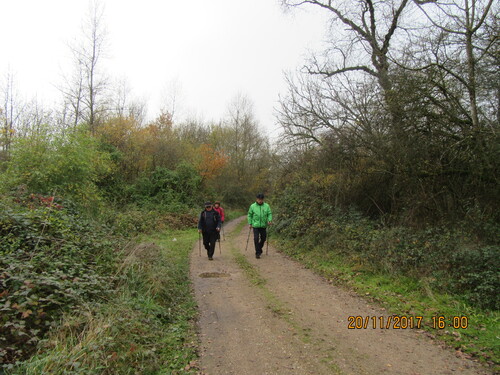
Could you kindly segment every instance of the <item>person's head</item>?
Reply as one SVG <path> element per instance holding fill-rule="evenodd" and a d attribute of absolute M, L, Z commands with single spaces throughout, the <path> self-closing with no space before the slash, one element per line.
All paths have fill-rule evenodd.
<path fill-rule="evenodd" d="M 217 208 L 221 207 L 220 206 L 220 202 L 218 201 L 217 201 L 214 203 L 214 207 Z"/>
<path fill-rule="evenodd" d="M 209 211 L 212 210 L 212 206 L 213 207 L 211 202 L 205 202 L 205 209 Z"/>
<path fill-rule="evenodd" d="M 256 195 L 256 201 L 258 204 L 262 204 L 264 200 L 264 194 L 260 193 Z"/>

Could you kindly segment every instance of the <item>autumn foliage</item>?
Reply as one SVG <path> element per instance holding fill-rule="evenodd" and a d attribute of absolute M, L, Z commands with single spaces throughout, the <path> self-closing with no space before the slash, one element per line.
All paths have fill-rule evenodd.
<path fill-rule="evenodd" d="M 202 177 L 203 180 L 210 180 L 215 178 L 221 175 L 225 166 L 228 161 L 228 156 L 225 155 L 224 152 L 213 149 L 211 145 L 207 144 L 203 144 L 198 147 L 198 153 L 197 163 L 196 167 Z"/>

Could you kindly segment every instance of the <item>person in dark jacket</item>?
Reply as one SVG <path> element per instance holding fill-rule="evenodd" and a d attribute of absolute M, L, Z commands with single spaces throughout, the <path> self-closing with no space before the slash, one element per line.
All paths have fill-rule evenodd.
<path fill-rule="evenodd" d="M 214 210 L 211 202 L 205 202 L 205 210 L 201 212 L 198 224 L 198 231 L 202 233 L 204 246 L 207 251 L 208 257 L 209 260 L 213 260 L 213 257 L 215 250 L 216 243 L 221 226 L 221 220 L 218 212 Z"/>
<path fill-rule="evenodd" d="M 272 213 L 269 204 L 264 202 L 264 195 L 260 192 L 256 197 L 256 201 L 249 208 L 248 214 L 247 216 L 249 227 L 253 228 L 256 257 L 258 259 L 260 258 L 263 251 L 263 247 L 267 237 L 267 232 L 266 230 L 267 226 L 271 224 L 272 220 Z"/>

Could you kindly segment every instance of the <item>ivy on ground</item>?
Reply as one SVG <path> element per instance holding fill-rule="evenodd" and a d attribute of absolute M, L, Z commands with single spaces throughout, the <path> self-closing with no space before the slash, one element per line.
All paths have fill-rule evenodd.
<path fill-rule="evenodd" d="M 39 341 L 43 338 L 50 328 L 56 325 L 64 312 L 78 308 L 82 304 L 89 301 L 98 301 L 106 296 L 113 287 L 112 273 L 114 250 L 117 244 L 107 228 L 87 220 L 83 220 L 74 209 L 67 208 L 70 204 L 56 197 L 46 197 L 35 195 L 30 195 L 9 203 L 3 202 L 0 212 L 0 258 L 0 366 L 5 366 L 28 358 L 35 350 Z"/>

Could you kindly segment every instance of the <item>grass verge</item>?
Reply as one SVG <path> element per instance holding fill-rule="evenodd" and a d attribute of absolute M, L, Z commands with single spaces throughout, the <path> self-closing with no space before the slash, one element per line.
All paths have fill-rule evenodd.
<path fill-rule="evenodd" d="M 429 332 L 431 337 L 442 341 L 465 357 L 471 357 L 489 365 L 497 371 L 500 369 L 500 342 L 498 335 L 500 331 L 499 320 L 500 314 L 496 311 L 483 311 L 472 307 L 464 302 L 438 291 L 431 290 L 427 280 L 379 273 L 364 269 L 358 265 L 348 263 L 340 256 L 320 246 L 315 247 L 306 251 L 298 251 L 299 245 L 283 239 L 277 239 L 275 234 L 275 246 L 288 255 L 301 262 L 306 266 L 326 278 L 333 283 L 350 287 L 360 294 L 379 303 L 393 314 L 410 317 L 423 316 L 421 328 Z M 453 328 L 453 317 L 467 317 L 467 328 Z M 439 328 L 440 322 L 444 322 L 445 327 Z"/>
<path fill-rule="evenodd" d="M 247 212 L 243 209 L 229 209 L 225 211 L 225 221 L 228 222 L 231 220 L 232 220 L 247 214 Z"/>
<path fill-rule="evenodd" d="M 183 374 L 196 373 L 197 346 L 194 322 L 197 311 L 189 279 L 189 254 L 197 237 L 197 231 L 189 230 L 163 233 L 141 238 L 140 243 L 127 247 L 123 252 L 122 262 L 118 268 L 118 284 L 112 298 L 106 303 L 96 306 L 88 306 L 82 311 L 65 316 L 60 328 L 52 332 L 42 345 L 37 355 L 10 370 L 9 374 Z"/>

